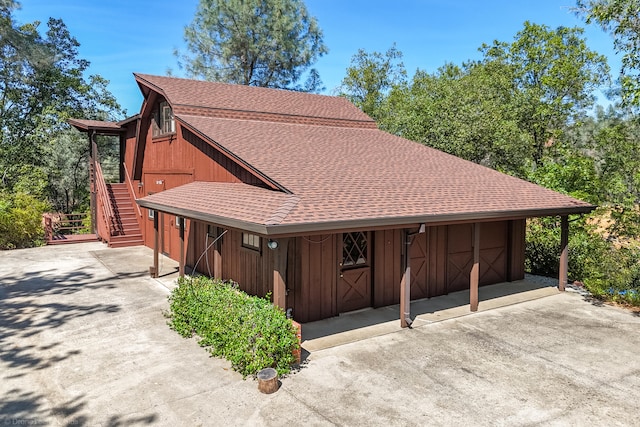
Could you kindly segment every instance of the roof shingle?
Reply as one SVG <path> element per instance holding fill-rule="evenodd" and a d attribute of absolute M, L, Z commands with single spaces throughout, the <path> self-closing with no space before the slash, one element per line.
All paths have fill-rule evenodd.
<path fill-rule="evenodd" d="M 190 205 L 203 214 L 219 215 L 265 226 L 260 232 L 269 234 L 267 228 L 294 231 L 343 228 L 357 224 L 395 226 L 420 222 L 466 221 L 588 212 L 592 205 L 408 140 L 371 128 L 309 124 L 258 119 L 221 118 L 195 114 L 197 110 L 176 112 L 176 118 L 185 125 L 245 162 L 292 194 L 251 187 L 244 184 L 196 183 L 144 198 L 142 204 L 152 203 L 154 208 Z M 172 104 L 193 102 L 203 106 L 260 110 L 275 114 L 295 114 L 344 120 L 360 120 L 364 114 L 345 99 L 260 88 L 198 82 L 188 80 L 140 75 L 149 83 L 158 87 Z M 216 204 L 216 200 L 225 200 L 223 210 Z"/>

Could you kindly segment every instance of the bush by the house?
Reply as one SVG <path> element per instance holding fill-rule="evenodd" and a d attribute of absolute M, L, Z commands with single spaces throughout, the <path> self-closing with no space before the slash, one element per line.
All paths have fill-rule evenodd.
<path fill-rule="evenodd" d="M 200 345 L 207 348 L 212 355 L 227 358 L 232 364 L 232 368 L 245 376 L 254 375 L 263 368 L 274 367 L 280 375 L 287 373 L 295 360 L 293 352 L 298 346 L 296 331 L 281 309 L 273 306 L 268 299 L 250 296 L 243 292 L 233 283 L 202 277 L 189 277 L 179 279 L 177 288 L 173 290 L 169 298 L 170 304 L 170 327 L 184 337 L 198 336 Z"/>
<path fill-rule="evenodd" d="M 42 224 L 42 215 L 47 209 L 47 204 L 39 200 L 32 195 L 21 192 L 11 194 L 5 191 L 0 191 L 0 249 L 11 249 L 37 246 L 43 243 L 44 239 L 44 230 Z"/>
<path fill-rule="evenodd" d="M 587 290 L 599 298 L 627 304 L 640 305 L 640 248 L 632 246 L 622 246 L 606 238 L 583 218 L 570 225 L 569 256 L 569 279 L 583 282 Z M 557 278 L 559 266 L 560 234 L 560 221 L 556 218 L 536 218 L 528 221 L 527 228 L 526 257 L 526 268 L 530 273 Z"/>

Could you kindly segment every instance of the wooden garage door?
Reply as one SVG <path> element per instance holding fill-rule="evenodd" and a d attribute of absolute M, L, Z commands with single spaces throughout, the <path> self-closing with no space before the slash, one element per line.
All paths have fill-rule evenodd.
<path fill-rule="evenodd" d="M 499 283 L 507 280 L 507 240 L 508 234 L 507 229 L 508 221 L 480 223 L 480 285 L 485 285 Z M 448 226 L 448 249 L 447 274 L 448 292 L 452 292 L 469 289 L 470 281 L 469 275 L 473 264 L 473 224 Z"/>
<path fill-rule="evenodd" d="M 413 236 L 409 248 L 409 259 L 411 270 L 411 279 L 410 283 L 411 287 L 410 296 L 411 300 L 431 297 L 429 290 L 428 262 L 427 233 L 420 233 Z"/>
<path fill-rule="evenodd" d="M 507 230 L 508 222 L 503 222 L 481 223 L 480 266 L 480 278 L 479 285 L 485 285 L 503 282 L 507 280 Z"/>
<path fill-rule="evenodd" d="M 452 292 L 469 289 L 470 283 L 470 273 L 473 263 L 472 233 L 473 231 L 473 224 L 463 224 L 461 225 L 453 225 L 448 227 L 447 250 L 447 292 Z"/>

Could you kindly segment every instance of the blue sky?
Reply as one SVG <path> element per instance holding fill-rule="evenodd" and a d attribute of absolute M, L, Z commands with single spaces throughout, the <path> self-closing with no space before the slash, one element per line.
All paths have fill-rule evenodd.
<path fill-rule="evenodd" d="M 403 61 L 410 76 L 419 68 L 431 72 L 447 62 L 460 63 L 466 60 L 479 58 L 478 47 L 494 40 L 511 41 L 526 20 L 554 28 L 558 26 L 586 26 L 570 10 L 576 3 L 572 0 L 400 0 L 393 1 L 362 0 L 305 0 L 309 10 L 318 20 L 330 52 L 315 63 L 328 94 L 340 84 L 352 56 L 360 49 L 384 52 L 395 42 L 404 55 Z M 142 98 L 132 76 L 133 72 L 164 75 L 170 68 L 176 76 L 183 76 L 172 51 L 183 48 L 183 29 L 193 18 L 199 0 L 56 0 L 22 0 L 15 17 L 20 24 L 40 20 L 44 31 L 48 17 L 61 18 L 80 44 L 80 57 L 91 61 L 90 74 L 99 74 L 110 81 L 109 89 L 131 116 L 139 111 Z M 620 58 L 613 53 L 612 39 L 598 28 L 591 26 L 586 28 L 585 36 L 591 49 L 607 56 L 614 76 L 620 68 Z"/>

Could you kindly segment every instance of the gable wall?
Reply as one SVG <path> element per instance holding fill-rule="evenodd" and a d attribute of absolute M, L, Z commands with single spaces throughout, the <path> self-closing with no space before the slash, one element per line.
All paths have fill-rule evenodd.
<path fill-rule="evenodd" d="M 176 133 L 160 137 L 153 138 L 150 121 L 145 120 L 149 127 L 146 132 L 141 178 L 131 182 L 138 198 L 196 181 L 235 182 L 267 187 L 262 181 L 235 161 L 187 129 L 176 123 Z M 160 219 L 160 252 L 176 260 L 179 255 L 179 232 L 175 217 L 170 215 L 162 215 Z M 146 209 L 142 209 L 142 214 L 139 220 L 145 245 L 154 248 L 154 235 L 153 220 Z M 129 173 L 133 174 L 136 144 L 135 126 L 133 133 L 127 136 L 124 157 Z"/>

